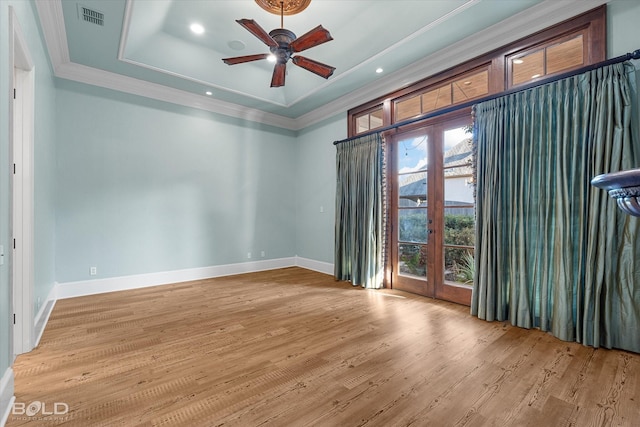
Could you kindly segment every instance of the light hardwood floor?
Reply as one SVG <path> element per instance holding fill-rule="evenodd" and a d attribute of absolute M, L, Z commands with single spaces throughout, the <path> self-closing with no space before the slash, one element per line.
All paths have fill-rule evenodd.
<path fill-rule="evenodd" d="M 500 322 L 489 323 L 470 316 L 466 307 L 390 290 L 368 291 L 337 281 L 330 276 L 298 268 L 278 270 L 63 300 L 57 302 L 37 350 L 20 356 L 14 365 L 17 403 L 43 402 L 50 413 L 56 402 L 68 404 L 69 413 L 42 418 L 42 410 L 33 417 L 10 416 L 7 426 L 35 425 L 104 426 L 632 426 L 640 426 L 640 355 L 621 351 L 597 349 L 560 341 L 546 333 L 512 327 Z"/>

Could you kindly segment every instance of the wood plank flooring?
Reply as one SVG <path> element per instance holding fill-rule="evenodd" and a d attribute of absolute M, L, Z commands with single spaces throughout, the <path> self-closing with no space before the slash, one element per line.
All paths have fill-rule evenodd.
<path fill-rule="evenodd" d="M 122 426 L 634 426 L 640 425 L 640 355 L 622 351 L 597 349 L 560 341 L 544 332 L 519 329 L 499 322 L 489 323 L 470 316 L 468 308 L 392 290 L 368 291 L 303 268 L 277 270 L 63 300 L 56 303 L 38 349 L 18 357 L 14 366 L 16 402 L 36 415 L 10 415 L 7 425 Z M 58 414 L 44 415 L 32 402 L 42 402 L 46 414 L 58 409 Z"/>

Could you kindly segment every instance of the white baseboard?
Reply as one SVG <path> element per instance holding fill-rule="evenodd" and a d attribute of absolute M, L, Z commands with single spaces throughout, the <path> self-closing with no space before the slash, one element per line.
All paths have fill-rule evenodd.
<path fill-rule="evenodd" d="M 319 272 L 331 275 L 334 275 L 334 264 L 305 258 L 295 256 L 296 261 L 295 265 L 300 267 Z"/>
<path fill-rule="evenodd" d="M 7 368 L 7 369 L 0 380 L 0 427 L 5 425 L 11 412 L 15 399 L 14 392 L 14 374 L 12 368 Z"/>
<path fill-rule="evenodd" d="M 57 298 L 57 286 L 55 283 L 51 290 L 44 303 L 40 308 L 34 320 L 34 337 L 33 344 L 34 348 L 38 346 L 40 340 L 45 328 L 46 324 L 53 309 L 55 305 Z"/>
<path fill-rule="evenodd" d="M 276 269 L 294 266 L 296 265 L 296 257 L 278 259 L 214 266 L 154 273 L 93 280 L 62 283 L 56 284 L 56 299 L 63 299 L 109 292 L 134 289 L 195 280 L 200 280 L 231 275 Z"/>

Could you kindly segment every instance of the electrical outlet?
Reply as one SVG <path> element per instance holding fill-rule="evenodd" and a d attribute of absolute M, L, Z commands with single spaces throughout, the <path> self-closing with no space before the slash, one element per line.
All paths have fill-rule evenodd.
<path fill-rule="evenodd" d="M 251 259 L 251 252 L 248 252 L 247 254 L 247 258 L 250 259 Z"/>
<path fill-rule="evenodd" d="M 95 276 L 93 275 L 97 275 L 97 267 L 93 266 L 91 267 L 90 268 L 90 275 Z"/>
<path fill-rule="evenodd" d="M 265 251 L 261 251 L 261 257 L 265 257 Z"/>

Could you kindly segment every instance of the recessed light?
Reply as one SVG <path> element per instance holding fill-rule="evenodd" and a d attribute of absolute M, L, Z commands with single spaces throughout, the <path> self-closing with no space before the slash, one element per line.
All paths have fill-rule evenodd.
<path fill-rule="evenodd" d="M 462 84 L 467 85 L 469 85 L 473 82 L 469 81 L 466 81 Z"/>
<path fill-rule="evenodd" d="M 211 96 L 212 94 L 212 92 L 211 91 L 207 91 L 204 93 L 208 96 Z"/>
<path fill-rule="evenodd" d="M 382 73 L 384 70 L 382 68 L 378 68 L 374 71 L 377 71 L 375 72 L 379 74 Z"/>
<path fill-rule="evenodd" d="M 533 74 L 531 78 L 533 78 L 531 79 L 537 78 L 541 76 L 540 74 L 534 74 L 534 76 Z"/>
<path fill-rule="evenodd" d="M 205 30 L 203 26 L 201 24 L 197 23 L 192 23 L 190 26 L 190 30 L 195 34 L 199 34 L 197 35 L 203 34 Z"/>
<path fill-rule="evenodd" d="M 522 64 L 524 61 L 521 59 L 514 59 L 513 62 L 515 64 Z"/>

